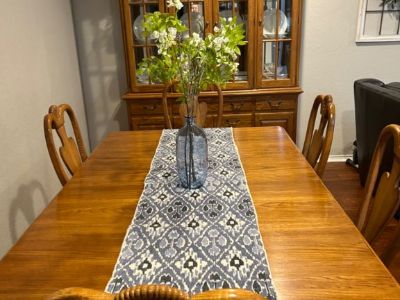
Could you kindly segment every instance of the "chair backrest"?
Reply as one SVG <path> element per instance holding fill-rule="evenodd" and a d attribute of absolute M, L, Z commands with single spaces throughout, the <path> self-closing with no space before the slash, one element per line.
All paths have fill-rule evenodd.
<path fill-rule="evenodd" d="M 213 300 L 217 299 L 222 300 L 263 300 L 267 299 L 252 291 L 241 289 L 225 289 L 213 290 L 197 294 L 191 297 L 186 293 L 176 288 L 164 285 L 139 285 L 122 291 L 117 294 L 110 294 L 92 289 L 78 288 L 67 288 L 58 291 L 49 297 L 48 300 L 79 300 L 83 299 L 90 300 L 190 300 Z"/>
<path fill-rule="evenodd" d="M 400 162 L 400 126 L 392 124 L 385 127 L 380 134 L 371 163 L 365 187 L 366 195 L 361 207 L 357 226 L 368 242 L 372 243 L 380 234 L 389 221 L 391 221 L 398 208 L 400 203 L 399 196 Z M 400 249 L 400 225 L 398 225 L 395 237 L 387 246 L 381 257 L 384 263 L 388 265 Z M 388 144 L 393 138 L 393 162 L 390 172 L 385 172 L 378 178 L 380 167 L 385 150 Z"/>
<path fill-rule="evenodd" d="M 92 300 L 188 300 L 190 299 L 188 294 L 176 288 L 165 285 L 140 285 L 123 290 L 115 295 L 92 289 L 80 288 L 68 288 L 60 290 L 50 296 L 49 300 L 79 300 L 83 299 Z"/>
<path fill-rule="evenodd" d="M 310 115 L 302 153 L 319 176 L 321 177 L 324 171 L 329 155 L 333 139 L 335 120 L 335 106 L 333 102 L 332 96 L 328 95 L 324 96 L 319 94 L 314 101 Z M 320 122 L 318 128 L 315 128 L 315 123 L 317 118 L 318 108 L 320 113 Z"/>
<path fill-rule="evenodd" d="M 164 116 L 165 124 L 166 128 L 171 129 L 173 127 L 171 118 L 171 114 L 170 110 L 168 106 L 168 98 L 170 90 L 174 87 L 174 83 L 165 85 L 162 95 L 162 101 Z M 195 102 L 193 111 L 195 112 L 196 118 L 196 124 L 200 126 L 200 127 L 204 127 L 206 123 L 207 111 L 207 102 Z M 223 94 L 221 88 L 217 85 L 213 85 L 217 91 L 218 95 L 218 102 L 217 123 L 217 127 L 222 127 L 223 105 Z M 180 104 L 179 109 L 179 113 L 182 120 L 187 114 L 186 109 L 186 105 Z"/>
<path fill-rule="evenodd" d="M 69 178 L 61 161 L 61 159 L 72 176 L 80 167 L 82 163 L 87 159 L 87 155 L 77 119 L 71 107 L 67 104 L 62 104 L 60 105 L 54 105 L 50 106 L 48 114 L 44 118 L 44 131 L 48 150 L 53 166 L 62 185 L 64 185 L 68 182 Z M 67 114 L 71 122 L 76 142 L 73 138 L 68 136 L 65 126 L 65 121 L 64 117 L 66 111 Z M 55 130 L 61 142 L 61 146 L 58 154 L 53 135 L 53 130 Z"/>

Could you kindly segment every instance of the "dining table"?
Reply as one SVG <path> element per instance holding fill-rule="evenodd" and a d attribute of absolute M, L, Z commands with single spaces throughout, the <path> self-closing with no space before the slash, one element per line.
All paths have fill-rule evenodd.
<path fill-rule="evenodd" d="M 233 128 L 233 135 L 254 204 L 261 236 L 267 254 L 270 271 L 278 299 L 400 299 L 400 286 L 384 265 L 300 152 L 283 128 L 275 127 Z M 161 131 L 123 131 L 110 133 L 95 149 L 79 170 L 59 192 L 0 262 L 0 299 L 44 299 L 57 290 L 68 287 L 82 287 L 103 290 L 111 276 L 120 252 L 122 243 L 143 190 L 144 182 L 160 139 Z"/>

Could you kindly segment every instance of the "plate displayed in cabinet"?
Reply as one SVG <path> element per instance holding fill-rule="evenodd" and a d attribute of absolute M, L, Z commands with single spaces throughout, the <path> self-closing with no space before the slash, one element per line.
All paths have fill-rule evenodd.
<path fill-rule="evenodd" d="M 136 41 L 141 42 L 139 43 L 144 43 L 146 38 L 144 32 L 144 17 L 142 13 L 134 20 L 132 27 L 132 28 Z M 154 37 L 151 33 L 148 37 L 149 40 L 154 41 Z"/>
<path fill-rule="evenodd" d="M 277 14 L 276 9 L 268 9 L 264 11 L 263 24 L 264 24 L 263 31 L 263 36 L 266 38 L 275 38 L 276 36 L 276 18 Z M 288 27 L 288 21 L 286 15 L 280 10 L 278 10 L 279 17 L 279 21 L 278 36 L 280 38 L 284 37 L 286 35 L 286 31 Z"/>
<path fill-rule="evenodd" d="M 141 14 L 134 20 L 133 25 L 133 32 L 135 37 L 138 41 L 142 42 L 145 40 L 144 33 L 144 27 L 143 22 L 144 24 L 144 19 L 143 14 Z"/>

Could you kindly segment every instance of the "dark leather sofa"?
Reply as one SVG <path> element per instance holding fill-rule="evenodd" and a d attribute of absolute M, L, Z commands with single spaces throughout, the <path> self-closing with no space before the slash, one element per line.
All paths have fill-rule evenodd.
<path fill-rule="evenodd" d="M 356 135 L 357 153 L 359 169 L 360 184 L 365 185 L 373 153 L 381 130 L 388 124 L 400 124 L 400 82 L 386 84 L 376 79 L 361 79 L 354 82 L 355 109 L 356 127 Z M 390 170 L 393 154 L 393 146 L 389 144 L 384 155 L 380 172 Z"/>

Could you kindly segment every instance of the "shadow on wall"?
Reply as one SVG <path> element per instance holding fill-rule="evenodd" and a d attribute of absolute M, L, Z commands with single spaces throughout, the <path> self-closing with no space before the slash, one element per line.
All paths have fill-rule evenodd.
<path fill-rule="evenodd" d="M 119 2 L 114 0 L 95 0 L 81 1 L 73 0 L 72 5 L 74 16 L 74 22 L 81 73 L 81 78 L 85 102 L 85 106 L 91 146 L 92 150 L 110 131 L 121 130 L 129 130 L 127 117 L 126 105 L 121 99 L 122 94 L 126 92 L 127 88 L 127 83 L 125 71 L 125 67 L 120 15 Z"/>
<path fill-rule="evenodd" d="M 342 153 L 346 155 L 352 153 L 353 151 L 353 141 L 357 139 L 356 138 L 355 131 L 353 130 L 355 127 L 355 115 L 354 110 L 345 110 L 347 111 L 342 111 L 341 119 L 343 123 L 342 126 L 342 144 L 343 146 Z"/>
<path fill-rule="evenodd" d="M 40 200 L 42 201 L 44 206 L 47 206 L 49 202 L 48 197 L 43 187 L 39 181 L 35 180 L 28 184 L 22 184 L 18 189 L 17 195 L 11 202 L 9 213 L 9 226 L 12 240 L 13 244 L 15 244 L 20 234 L 17 231 L 18 214 L 21 213 L 25 219 L 28 224 L 32 224 L 35 219 L 35 209 L 34 205 L 37 200 L 35 200 L 35 194 L 38 190 L 41 196 Z"/>

